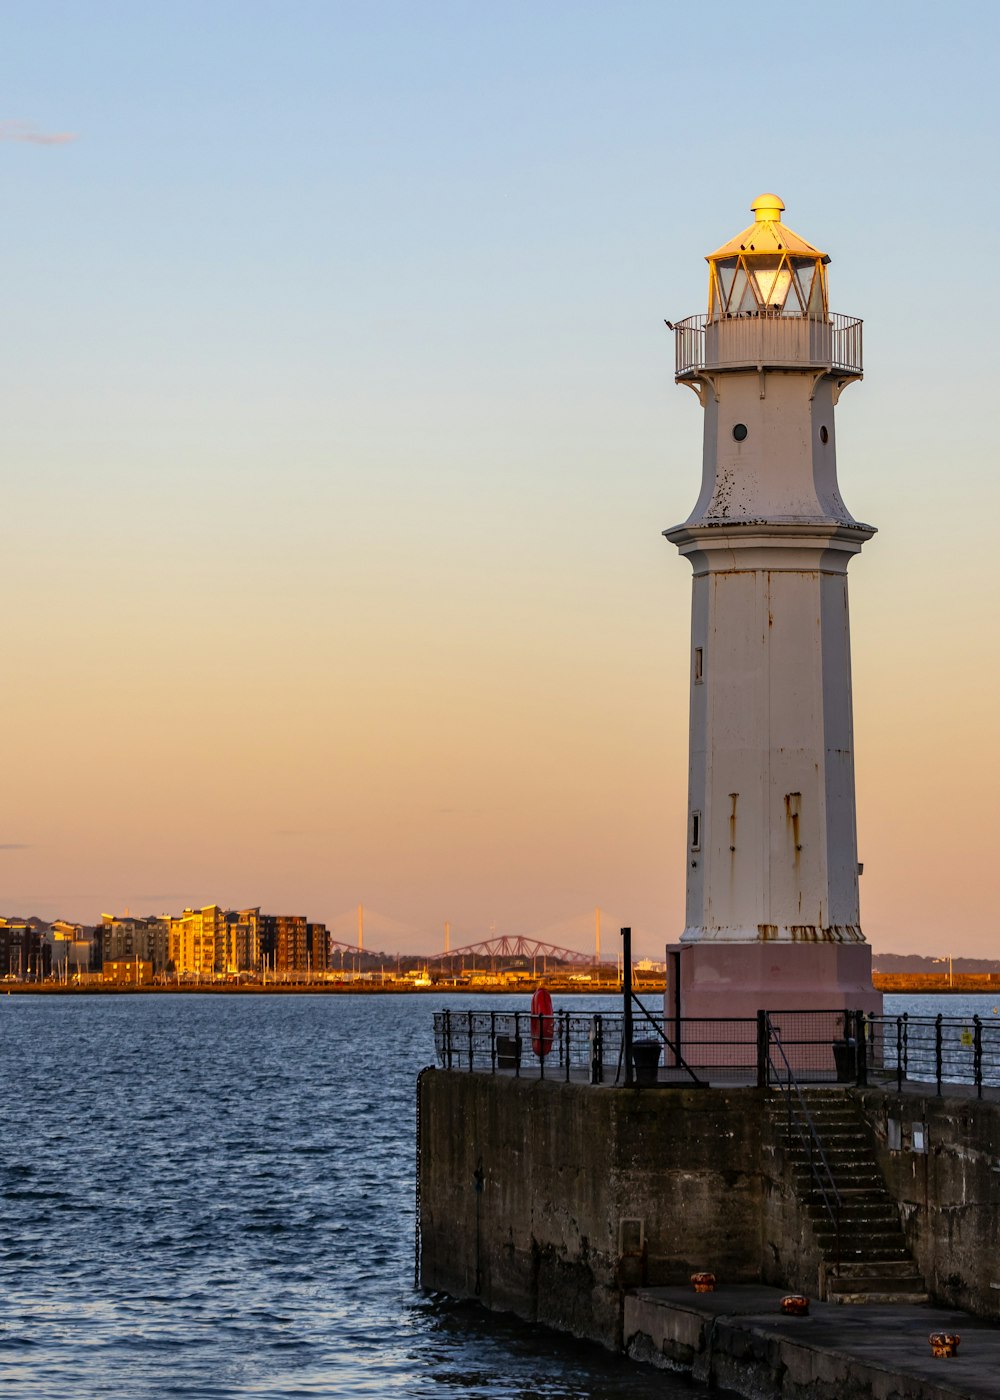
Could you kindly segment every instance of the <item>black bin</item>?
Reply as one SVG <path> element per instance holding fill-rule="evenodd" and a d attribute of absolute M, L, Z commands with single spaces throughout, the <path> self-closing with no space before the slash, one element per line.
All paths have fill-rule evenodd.
<path fill-rule="evenodd" d="M 496 1059 L 497 1067 L 501 1069 L 515 1069 L 519 1066 L 521 1047 L 521 1038 L 497 1035 L 496 1040 Z"/>
<path fill-rule="evenodd" d="M 837 1081 L 841 1083 L 850 1083 L 855 1081 L 857 1077 L 857 1044 L 855 1038 L 833 1041 L 833 1052 L 836 1069 Z"/>
<path fill-rule="evenodd" d="M 646 1084 L 655 1084 L 657 1080 L 658 1069 L 660 1054 L 660 1043 L 655 1040 L 635 1040 L 632 1044 L 632 1060 L 634 1071 L 635 1082 L 641 1085 Z"/>

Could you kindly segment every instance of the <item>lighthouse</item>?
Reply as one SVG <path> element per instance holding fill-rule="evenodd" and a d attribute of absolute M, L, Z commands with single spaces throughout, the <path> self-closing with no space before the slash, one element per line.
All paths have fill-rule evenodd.
<path fill-rule="evenodd" d="M 760 1009 L 882 1009 L 871 979 L 871 954 L 860 925 L 847 568 L 875 531 L 849 514 L 837 480 L 835 410 L 844 389 L 862 378 L 862 321 L 829 310 L 827 255 L 784 225 L 782 199 L 768 193 L 753 201 L 754 222 L 709 256 L 708 311 L 675 324 L 676 382 L 695 392 L 705 417 L 701 492 L 687 521 L 663 532 L 693 568 L 685 928 L 673 952 L 667 1011 L 685 1017 L 748 1016 Z"/>

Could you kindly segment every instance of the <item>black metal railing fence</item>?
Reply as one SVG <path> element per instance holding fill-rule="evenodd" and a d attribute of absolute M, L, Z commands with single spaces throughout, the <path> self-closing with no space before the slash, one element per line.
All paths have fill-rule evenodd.
<path fill-rule="evenodd" d="M 916 1016 L 903 1013 L 897 1016 L 868 1014 L 864 1025 L 871 1082 L 894 1083 L 900 1091 L 905 1082 L 934 1083 L 939 1095 L 944 1084 L 972 1085 L 980 1098 L 985 1087 L 1000 1087 L 1000 1020 L 984 1020 L 976 1014 L 970 1017 Z"/>
<path fill-rule="evenodd" d="M 876 1015 L 859 1011 L 777 1010 L 759 1013 L 757 1018 L 668 1018 L 643 1010 L 627 1019 L 622 1011 L 554 1011 L 551 1016 L 533 1016 L 529 1010 L 443 1010 L 434 1015 L 434 1039 L 438 1064 L 444 1069 L 550 1078 L 586 1078 L 592 1083 L 631 1081 L 626 1065 L 625 1042 L 630 1035 L 633 1066 L 638 1052 L 654 1070 L 639 1082 L 729 1082 L 776 1086 L 772 1037 L 780 1041 L 782 1061 L 800 1084 L 837 1082 L 859 1084 L 933 1083 L 940 1094 L 945 1084 L 973 1086 L 981 1098 L 984 1088 L 1000 1087 L 1000 1019 Z"/>

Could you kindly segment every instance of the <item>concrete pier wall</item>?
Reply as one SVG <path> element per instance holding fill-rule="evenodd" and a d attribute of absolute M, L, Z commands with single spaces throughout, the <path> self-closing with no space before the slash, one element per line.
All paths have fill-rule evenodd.
<path fill-rule="evenodd" d="M 934 1300 L 995 1321 L 1000 1310 L 1000 1104 L 947 1091 L 943 1097 L 871 1090 L 856 1090 L 875 1138 L 879 1160 L 888 1188 L 899 1206 L 908 1243 Z"/>
<path fill-rule="evenodd" d="M 692 1271 L 709 1268 L 730 1282 L 797 1280 L 794 1285 L 816 1287 L 818 1257 L 782 1179 L 780 1162 L 761 1146 L 768 1130 L 766 1096 L 751 1089 L 682 1089 L 632 1090 L 425 1070 L 420 1082 L 420 1171 L 422 1284 L 616 1347 L 621 1345 L 622 1289 L 687 1282 Z M 765 1251 L 764 1236 L 777 1242 Z"/>
<path fill-rule="evenodd" d="M 821 1260 L 810 1225 L 789 1181 L 769 1096 L 754 1089 L 631 1089 L 428 1070 L 420 1080 L 421 1265 L 423 1285 L 617 1348 L 622 1345 L 622 1298 L 629 1288 L 686 1283 L 693 1271 L 707 1267 L 728 1284 L 759 1282 L 822 1297 Z M 1000 1306 L 1000 1128 L 1000 1103 L 873 1090 L 844 1090 L 861 1102 L 889 1191 L 899 1206 L 908 1242 L 934 1302 L 995 1321 Z"/>

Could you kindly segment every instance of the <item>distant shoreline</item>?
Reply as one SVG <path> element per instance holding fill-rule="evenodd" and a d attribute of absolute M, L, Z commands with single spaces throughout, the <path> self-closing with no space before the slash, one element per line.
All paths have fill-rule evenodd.
<path fill-rule="evenodd" d="M 82 984 L 0 982 L 0 995 L 45 996 L 227 995 L 236 996 L 278 995 L 408 995 L 498 997 L 531 995 L 539 982 L 560 996 L 621 996 L 621 988 L 614 984 L 565 983 L 542 976 L 521 985 L 452 985 L 443 983 L 426 986 L 398 983 L 260 983 L 240 984 L 228 983 L 125 985 L 97 980 Z M 910 976 L 895 974 L 885 978 L 875 974 L 875 988 L 887 995 L 916 994 L 954 996 L 1000 994 L 1000 985 L 988 974 L 962 976 L 960 985 L 948 983 L 947 976 L 940 981 L 918 974 Z M 664 985 L 642 981 L 634 984 L 638 992 L 656 995 L 664 993 Z"/>
<path fill-rule="evenodd" d="M 133 986 L 96 982 L 92 984 L 0 984 L 0 995 L 65 996 L 111 995 L 115 996 L 199 994 L 247 996 L 256 995 L 423 995 L 530 996 L 535 989 L 535 983 L 519 987 L 489 985 L 485 986 L 463 986 L 435 985 L 429 986 L 361 984 L 255 984 L 243 985 L 207 983 Z M 621 988 L 608 984 L 567 986 L 546 980 L 547 989 L 560 995 L 621 995 Z M 663 987 L 641 987 L 644 992 L 662 993 Z"/>

